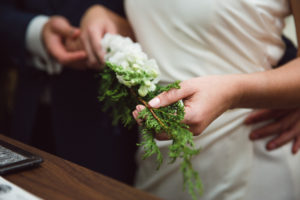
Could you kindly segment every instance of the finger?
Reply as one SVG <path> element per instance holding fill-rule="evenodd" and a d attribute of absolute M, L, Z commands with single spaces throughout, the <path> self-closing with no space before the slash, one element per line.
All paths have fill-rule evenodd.
<path fill-rule="evenodd" d="M 72 26 L 66 18 L 62 17 L 53 17 L 50 22 L 50 25 L 53 31 L 64 37 L 69 37 L 76 38 L 80 33 L 80 29 Z"/>
<path fill-rule="evenodd" d="M 195 125 L 191 125 L 190 124 L 189 129 L 193 134 L 195 136 L 196 136 L 200 135 L 202 131 L 199 124 Z"/>
<path fill-rule="evenodd" d="M 75 51 L 82 50 L 84 49 L 80 39 L 71 39 L 67 38 L 64 43 L 65 49 L 68 51 L 72 51 L 70 52 Z"/>
<path fill-rule="evenodd" d="M 132 113 L 132 114 L 134 118 L 140 127 L 142 124 L 142 120 L 138 118 L 138 114 L 139 115 L 137 110 L 134 110 Z"/>
<path fill-rule="evenodd" d="M 134 110 L 132 113 L 133 116 L 135 120 L 137 120 L 138 114 L 137 110 Z"/>
<path fill-rule="evenodd" d="M 98 62 L 103 63 L 104 61 L 104 53 L 101 46 L 101 41 L 105 33 L 108 32 L 113 34 L 117 33 L 117 31 L 114 26 L 109 26 L 102 30 L 98 28 L 89 29 L 89 34 L 90 42 L 92 46 L 92 49 L 98 60 Z"/>
<path fill-rule="evenodd" d="M 82 61 L 86 59 L 86 53 L 84 51 L 68 52 L 62 51 L 61 54 L 57 55 L 58 61 L 63 65 L 68 65 L 73 63 Z M 78 65 L 84 67 L 86 66 L 80 65 Z"/>
<path fill-rule="evenodd" d="M 158 140 L 170 140 L 171 139 L 170 135 L 166 134 L 168 133 L 162 132 L 164 133 L 159 133 L 155 134 L 155 138 Z"/>
<path fill-rule="evenodd" d="M 144 119 L 139 118 L 139 112 L 141 112 L 145 107 L 141 105 L 137 105 L 136 108 L 137 109 L 133 111 L 132 114 L 139 126 L 140 125 L 141 127 L 143 120 Z"/>
<path fill-rule="evenodd" d="M 200 122 L 192 124 L 189 125 L 189 129 L 193 134 L 195 136 L 199 136 L 205 129 L 208 125 L 210 123 L 207 123 L 207 122 L 203 120 L 203 121 L 199 123 Z"/>
<path fill-rule="evenodd" d="M 277 118 L 282 115 L 287 113 L 288 110 L 277 110 L 263 109 L 261 110 L 255 111 L 248 116 L 245 120 L 244 123 L 250 125 L 248 124 L 253 124 L 257 123 L 271 119 L 273 119 Z"/>
<path fill-rule="evenodd" d="M 154 108 L 157 108 L 166 106 L 185 98 L 193 94 L 192 88 L 190 87 L 189 86 L 188 81 L 185 81 L 180 84 L 181 88 L 179 89 L 172 89 L 166 92 L 164 92 L 160 94 L 151 100 L 149 101 L 149 105 Z"/>
<path fill-rule="evenodd" d="M 74 30 L 72 35 L 71 36 L 72 39 L 78 39 L 81 34 L 81 32 L 79 28 L 74 27 Z"/>
<path fill-rule="evenodd" d="M 137 114 L 138 112 L 137 119 L 136 120 L 139 125 L 141 126 L 144 120 L 144 119 L 139 118 L 139 114 L 144 108 L 145 110 L 145 106 L 141 105 L 137 105 L 136 108 Z"/>
<path fill-rule="evenodd" d="M 300 147 L 300 136 L 297 136 L 293 145 L 292 149 L 292 153 L 295 154 L 299 151 Z"/>
<path fill-rule="evenodd" d="M 48 48 L 49 51 L 54 58 L 60 63 L 64 65 L 66 65 L 72 62 L 73 62 L 85 59 L 87 55 L 86 55 L 85 51 L 80 51 L 68 52 L 65 48 L 65 47 L 58 38 L 53 38 L 53 40 L 49 43 Z"/>
<path fill-rule="evenodd" d="M 272 110 L 264 109 L 262 110 L 254 111 L 254 112 L 247 116 L 247 117 L 244 122 L 246 124 L 250 124 L 259 122 L 261 121 L 265 121 L 263 120 L 267 119 L 272 116 Z"/>
<path fill-rule="evenodd" d="M 141 105 L 137 105 L 136 108 L 136 109 L 137 110 L 133 111 L 133 115 L 135 119 L 138 123 L 140 125 L 142 125 L 142 119 L 138 118 L 139 113 L 138 115 L 138 113 L 142 111 L 144 108 L 145 110 L 145 106 Z M 171 139 L 170 135 L 166 134 L 168 133 L 163 132 L 161 133 L 157 133 L 155 134 L 155 138 L 158 140 L 169 140 Z"/>
<path fill-rule="evenodd" d="M 216 114 L 213 114 L 211 111 L 207 110 L 207 106 L 202 102 L 202 98 L 196 95 L 194 95 L 190 98 L 188 98 L 182 102 L 184 102 L 184 111 L 185 113 L 184 118 L 182 121 L 182 123 L 188 124 L 191 131 L 192 133 L 193 131 L 194 136 L 200 135 L 207 126 L 216 118 Z"/>
<path fill-rule="evenodd" d="M 253 140 L 264 138 L 274 134 L 278 134 L 280 127 L 282 126 L 280 122 L 276 122 L 269 124 L 258 129 L 257 129 L 250 133 L 249 137 L 252 141 Z"/>
<path fill-rule="evenodd" d="M 100 58 L 97 54 L 97 50 L 95 50 L 95 46 L 96 48 L 98 45 L 93 43 L 95 42 L 100 44 L 101 40 L 101 36 L 99 39 L 100 32 L 93 30 L 96 28 L 92 28 L 88 29 L 88 35 L 89 47 L 91 48 L 91 52 L 93 56 L 95 59 L 95 63 L 89 66 L 92 68 L 97 68 L 99 69 L 103 62 L 102 63 L 101 56 Z M 93 41 L 93 37 L 97 37 L 98 35 L 98 42 L 95 38 Z"/>
<path fill-rule="evenodd" d="M 251 140 L 253 140 L 263 138 L 269 136 L 273 134 L 283 133 L 285 132 L 293 126 L 296 127 L 295 124 L 296 123 L 298 119 L 297 113 L 298 112 L 287 115 L 286 116 L 279 120 L 264 126 L 258 129 L 253 131 L 249 136 Z M 297 130 L 296 128 L 293 130 Z"/>
<path fill-rule="evenodd" d="M 188 125 L 194 124 L 195 123 L 195 119 L 196 119 L 194 115 L 195 115 L 195 112 L 192 112 L 194 109 L 191 108 L 188 103 L 186 105 L 185 103 L 184 110 L 185 114 L 182 123 L 184 123 Z"/>
<path fill-rule="evenodd" d="M 92 30 L 94 29 L 89 29 L 89 37 L 91 46 L 93 53 L 94 54 L 96 58 L 98 63 L 102 63 L 103 61 L 101 53 L 102 51 L 100 43 L 101 42 L 102 34 L 98 29 Z"/>
<path fill-rule="evenodd" d="M 267 149 L 269 150 L 273 150 L 280 147 L 281 146 L 293 140 L 295 136 L 295 132 L 292 128 L 291 130 L 283 132 L 280 136 L 275 138 L 276 139 L 272 139 L 270 142 L 267 143 Z"/>
<path fill-rule="evenodd" d="M 137 105 L 136 108 L 137 111 L 140 112 L 147 107 L 144 106 L 142 105 Z"/>
<path fill-rule="evenodd" d="M 90 67 L 97 65 L 97 60 L 94 54 L 90 43 L 89 38 L 87 34 L 82 34 L 81 36 L 81 40 L 85 50 L 87 52 L 88 62 L 87 60 L 87 65 Z"/>

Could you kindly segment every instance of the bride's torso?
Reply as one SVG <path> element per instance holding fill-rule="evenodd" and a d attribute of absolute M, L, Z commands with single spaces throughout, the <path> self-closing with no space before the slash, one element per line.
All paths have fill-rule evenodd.
<path fill-rule="evenodd" d="M 289 13 L 288 0 L 282 0 L 188 0 L 126 0 L 127 15 L 132 25 L 138 40 L 142 45 L 145 52 L 156 59 L 162 70 L 162 83 L 167 83 L 176 80 L 184 80 L 192 77 L 212 74 L 235 73 L 249 73 L 267 69 L 276 64 L 283 52 L 284 46 L 281 40 L 281 34 L 284 24 L 283 19 Z"/>

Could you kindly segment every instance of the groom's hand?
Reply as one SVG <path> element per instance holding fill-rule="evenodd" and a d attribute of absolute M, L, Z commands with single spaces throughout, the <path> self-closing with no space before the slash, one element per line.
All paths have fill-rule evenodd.
<path fill-rule="evenodd" d="M 79 68 L 78 62 L 79 63 L 86 59 L 87 56 L 84 50 L 69 51 L 66 46 L 65 42 L 69 39 L 75 40 L 80 35 L 80 31 L 78 28 L 71 26 L 67 19 L 61 16 L 52 16 L 49 20 L 43 27 L 42 38 L 45 46 L 49 54 L 57 61 L 64 66 L 68 66 L 72 67 Z M 83 67 L 85 66 L 79 65 Z"/>

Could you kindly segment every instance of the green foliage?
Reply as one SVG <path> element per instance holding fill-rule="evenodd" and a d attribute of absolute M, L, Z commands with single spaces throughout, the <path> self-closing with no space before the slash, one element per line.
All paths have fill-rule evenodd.
<path fill-rule="evenodd" d="M 138 104 L 138 100 L 133 96 L 128 93 L 128 88 L 124 85 L 120 84 L 116 77 L 114 72 L 110 68 L 106 67 L 102 73 L 100 73 L 100 83 L 99 94 L 98 100 L 102 102 L 104 111 L 110 110 L 113 120 L 113 125 L 117 125 L 120 121 L 125 126 L 131 127 L 135 122 L 132 116 L 132 110 L 134 110 L 136 105 Z"/>
<path fill-rule="evenodd" d="M 130 63 L 127 67 L 115 65 L 109 62 L 106 62 L 106 65 L 115 72 L 119 81 L 120 82 L 128 87 L 137 86 L 139 87 L 138 92 L 139 95 L 143 97 L 147 95 L 149 91 L 154 91 L 156 87 L 154 83 L 156 78 L 159 76 L 158 72 L 151 68 L 147 70 L 147 71 L 140 66 L 136 64 Z"/>
<path fill-rule="evenodd" d="M 179 101 L 171 105 L 157 109 L 149 109 L 146 104 L 146 108 L 139 113 L 139 118 L 143 119 L 142 131 L 141 132 L 143 140 L 139 145 L 143 147 L 145 151 L 143 158 L 144 159 L 156 154 L 157 156 L 157 168 L 158 170 L 163 161 L 162 155 L 155 141 L 155 135 L 163 132 L 167 134 L 173 141 L 169 148 L 169 152 L 170 164 L 174 162 L 178 159 L 182 159 L 181 166 L 181 170 L 183 174 L 184 184 L 183 183 L 184 189 L 188 189 L 188 190 L 194 200 L 197 196 L 202 193 L 202 185 L 198 173 L 192 168 L 191 157 L 199 153 L 199 149 L 195 148 L 193 140 L 193 134 L 189 131 L 189 127 L 181 122 L 185 116 L 183 102 Z M 134 125 L 135 121 L 131 114 L 137 104 L 141 104 L 147 102 L 154 97 L 162 92 L 167 91 L 173 88 L 180 89 L 179 80 L 167 86 L 156 86 L 156 90 L 148 93 L 145 97 L 137 96 L 138 92 L 138 87 L 133 87 L 129 88 L 119 82 L 115 74 L 116 67 L 110 64 L 109 64 L 101 74 L 101 80 L 99 92 L 99 101 L 103 102 L 105 110 L 110 109 L 112 114 L 114 124 L 121 122 L 126 126 Z"/>

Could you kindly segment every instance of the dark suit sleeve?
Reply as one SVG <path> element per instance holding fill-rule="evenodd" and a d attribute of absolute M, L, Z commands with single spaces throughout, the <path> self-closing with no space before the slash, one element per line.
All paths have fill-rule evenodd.
<path fill-rule="evenodd" d="M 16 1 L 2 0 L 0 2 L 0 42 L 1 46 L 0 47 L 6 54 L 15 58 L 20 58 L 18 59 L 24 58 L 25 54 L 25 38 L 27 27 L 30 21 L 36 14 L 28 13 L 24 12 L 19 9 Z"/>
<path fill-rule="evenodd" d="M 286 37 L 287 36 L 282 35 L 282 39 L 286 47 L 284 54 L 278 63 L 277 66 L 272 67 L 275 68 L 276 68 L 281 66 L 287 63 L 288 62 L 289 62 L 297 57 L 297 49 L 295 45 L 293 44 L 291 40 Z"/>

